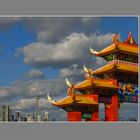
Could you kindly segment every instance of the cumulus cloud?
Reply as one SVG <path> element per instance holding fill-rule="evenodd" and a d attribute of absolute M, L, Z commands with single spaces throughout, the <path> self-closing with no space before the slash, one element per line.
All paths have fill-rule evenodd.
<path fill-rule="evenodd" d="M 0 17 L 0 29 L 7 29 L 16 23 L 20 22 L 24 23 L 29 30 L 31 30 L 37 34 L 37 38 L 39 41 L 55 43 L 64 38 L 70 34 L 75 31 L 78 32 L 82 32 L 83 30 L 87 33 L 91 32 L 91 31 L 95 30 L 98 25 L 100 21 L 100 18 L 98 17 L 15 17 L 6 17 L 2 16 L 4 17 Z"/>
<path fill-rule="evenodd" d="M 7 87 L 0 87 L 0 100 L 1 102 L 8 101 L 8 100 L 12 101 L 16 99 L 27 98 L 33 98 L 38 94 L 41 98 L 47 97 L 47 93 L 49 93 L 52 97 L 56 96 L 57 97 L 62 96 L 66 94 L 66 91 L 67 87 L 64 79 L 51 79 L 49 80 L 38 80 L 38 85 L 37 83 L 38 89 L 38 93 L 37 93 L 36 86 L 36 82 L 34 81 L 15 81 L 11 86 Z"/>
<path fill-rule="evenodd" d="M 98 35 L 94 34 L 89 36 L 83 33 L 73 33 L 67 37 L 59 42 L 60 43 L 53 44 L 49 44 L 40 42 L 32 43 L 28 45 L 23 48 L 24 59 L 24 63 L 27 64 L 37 67 L 44 67 L 48 66 L 52 67 L 56 67 L 60 68 L 69 66 L 73 64 L 80 64 L 82 65 L 86 63 L 92 62 L 91 56 L 89 54 L 89 48 L 87 48 L 91 45 L 91 41 L 94 46 L 96 46 L 97 50 L 100 50 L 110 42 L 113 35 L 114 34 L 109 33 L 104 35 Z"/>
<path fill-rule="evenodd" d="M 36 104 L 35 98 L 24 98 L 22 99 L 18 101 L 17 101 L 16 105 L 12 106 L 12 109 L 17 110 L 28 110 L 34 108 L 35 108 L 35 102 Z M 39 98 L 39 108 L 43 108 L 50 109 L 52 107 L 53 107 L 48 101 L 46 98 Z"/>
<path fill-rule="evenodd" d="M 17 102 L 15 106 L 12 106 L 12 109 L 15 110 L 29 109 L 31 109 L 34 105 L 35 107 L 35 99 L 22 99 L 18 101 Z"/>
<path fill-rule="evenodd" d="M 100 67 L 107 64 L 107 62 L 104 58 L 100 57 L 96 57 L 96 64 L 95 68 L 99 68 Z"/>
<path fill-rule="evenodd" d="M 15 81 L 17 82 L 14 82 L 12 86 L 6 87 L 0 87 L 0 101 L 3 102 L 7 102 L 8 100 L 10 101 L 20 98 L 27 96 L 30 97 L 34 95 L 35 91 L 35 87 L 32 86 L 32 82 L 31 81 L 25 82 L 19 81 Z"/>
<path fill-rule="evenodd" d="M 100 20 L 100 18 L 98 17 L 42 17 L 44 18 L 38 17 L 39 18 L 35 17 L 37 18 L 27 18 L 25 19 L 25 23 L 26 23 L 28 27 L 37 33 L 37 36 L 38 40 L 42 42 L 55 43 L 59 41 L 69 35 L 74 32 L 82 32 L 83 30 L 88 33 L 96 29 L 97 26 Z"/>
<path fill-rule="evenodd" d="M 138 104 L 136 103 L 123 103 L 119 110 L 119 116 L 122 120 L 129 121 L 129 119 L 135 118 L 133 119 L 138 120 Z"/>
<path fill-rule="evenodd" d="M 84 79 L 84 71 L 82 66 L 81 68 L 78 64 L 75 64 L 71 65 L 72 66 L 66 68 L 62 68 L 60 71 L 60 77 L 63 78 L 67 78 L 71 80 L 72 82 L 76 82 Z"/>
<path fill-rule="evenodd" d="M 3 99 L 7 97 L 11 96 L 11 94 L 13 95 L 14 93 L 12 94 L 11 90 L 11 88 L 7 87 L 0 87 L 0 99 Z"/>
<path fill-rule="evenodd" d="M 33 69 L 27 73 L 27 76 L 34 79 L 42 79 L 46 76 L 39 70 Z"/>

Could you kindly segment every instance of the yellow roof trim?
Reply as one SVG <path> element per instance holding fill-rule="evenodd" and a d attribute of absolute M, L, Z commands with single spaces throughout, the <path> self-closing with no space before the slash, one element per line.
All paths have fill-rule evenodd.
<path fill-rule="evenodd" d="M 83 90 L 88 89 L 92 87 L 94 89 L 95 88 L 110 89 L 118 89 L 118 87 L 114 84 L 112 80 L 107 80 L 96 78 L 92 78 L 92 80 L 87 80 L 83 81 L 80 83 L 74 86 L 74 89 L 77 90 Z"/>
<path fill-rule="evenodd" d="M 93 52 L 92 53 L 98 56 L 102 56 L 113 52 L 120 52 L 129 54 L 138 55 L 138 45 L 134 45 L 128 44 L 124 42 L 119 43 L 117 46 L 114 44 L 113 44 L 106 48 L 98 52 L 95 51 Z"/>
<path fill-rule="evenodd" d="M 114 61 L 114 62 L 111 63 L 111 62 L 104 66 L 94 71 L 93 70 L 93 75 L 96 75 L 94 76 L 105 73 L 112 71 L 118 70 L 119 71 L 124 71 L 130 73 L 138 73 L 138 65 L 135 63 L 125 62 L 117 61 L 119 62 Z M 113 66 L 117 65 L 116 66 L 116 67 Z"/>
<path fill-rule="evenodd" d="M 82 95 L 78 94 L 74 94 L 75 96 L 75 102 L 78 106 L 78 104 L 80 105 L 84 104 L 83 105 L 87 104 L 85 105 L 98 105 L 98 102 L 96 101 L 88 95 L 84 95 L 80 94 Z M 65 97 L 65 98 L 54 103 L 51 103 L 56 106 L 61 107 L 72 105 L 73 101 L 74 102 L 72 98 L 74 98 L 71 96 L 69 96 Z"/>

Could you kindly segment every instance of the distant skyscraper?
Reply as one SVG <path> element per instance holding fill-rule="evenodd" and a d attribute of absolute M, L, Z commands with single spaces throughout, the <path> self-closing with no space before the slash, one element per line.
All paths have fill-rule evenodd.
<path fill-rule="evenodd" d="M 44 115 L 44 121 L 49 121 L 49 112 L 45 112 Z"/>
<path fill-rule="evenodd" d="M 37 116 L 37 120 L 38 122 L 42 121 L 42 119 L 40 115 Z"/>
<path fill-rule="evenodd" d="M 4 105 L 4 118 L 5 120 L 3 121 L 8 121 L 9 115 L 9 106 L 8 105 Z"/>
<path fill-rule="evenodd" d="M 0 121 L 3 121 L 3 108 L 1 104 L 0 107 Z"/>
<path fill-rule="evenodd" d="M 33 118 L 32 118 L 31 114 L 28 114 L 27 118 L 27 122 L 33 122 Z"/>
<path fill-rule="evenodd" d="M 0 105 L 0 121 L 11 121 L 12 119 L 12 111 L 9 106 L 10 105 Z"/>
<path fill-rule="evenodd" d="M 20 121 L 21 119 L 21 111 L 15 111 L 15 117 L 16 121 Z"/>

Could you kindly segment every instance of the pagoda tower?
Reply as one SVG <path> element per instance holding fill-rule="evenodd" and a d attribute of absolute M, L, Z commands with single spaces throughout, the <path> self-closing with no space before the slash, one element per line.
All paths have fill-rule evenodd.
<path fill-rule="evenodd" d="M 75 85 L 67 80 L 66 81 L 66 82 L 69 87 L 67 92 L 68 94 L 68 96 L 61 100 L 57 101 L 53 100 L 48 94 L 48 99 L 53 105 L 61 108 L 68 112 L 67 118 L 68 116 L 68 121 L 81 121 L 82 118 L 86 120 L 87 121 L 99 121 L 99 97 L 98 92 L 103 92 L 104 94 L 108 94 L 112 95 L 118 91 L 118 88 L 116 84 L 116 80 L 108 80 L 93 78 L 89 76 L 90 77 L 86 77 L 86 80 L 76 85 Z M 109 103 L 112 101 L 110 100 L 109 99 L 107 103 Z M 119 109 L 118 108 L 117 105 L 115 108 Z"/>
<path fill-rule="evenodd" d="M 90 52 L 94 55 L 104 58 L 107 62 L 108 60 L 108 64 L 100 68 L 93 71 L 92 74 L 95 76 L 105 79 L 116 79 L 118 83 L 119 91 L 119 100 L 120 102 L 124 102 L 122 101 L 137 103 L 138 101 L 138 46 L 135 41 L 132 35 L 132 33 L 129 33 L 128 37 L 125 42 L 120 42 L 117 34 L 115 34 L 112 40 L 113 42 L 113 44 L 108 47 L 104 49 L 99 52 L 96 51 L 91 48 L 90 47 Z M 131 95 L 133 96 L 128 96 L 128 94 Z"/>
<path fill-rule="evenodd" d="M 138 84 L 138 46 L 135 41 L 132 35 L 132 33 L 129 33 L 128 37 L 125 42 L 120 42 L 117 34 L 115 34 L 112 40 L 114 42 L 110 46 L 104 49 L 99 52 L 95 51 L 91 48 L 90 47 L 90 52 L 95 55 L 104 58 L 107 62 L 108 60 L 108 64 L 94 71 L 93 70 L 93 75 L 105 79 L 110 79 L 110 78 L 119 80 L 117 81 L 120 82 L 129 82 L 134 84 Z"/>
<path fill-rule="evenodd" d="M 128 92 L 134 95 L 136 91 L 133 85 L 138 85 L 138 46 L 134 39 L 132 35 L 132 33 L 129 33 L 128 37 L 125 42 L 120 42 L 117 34 L 115 34 L 112 40 L 112 44 L 107 47 L 99 52 L 98 52 L 94 50 L 90 47 L 90 52 L 94 55 L 104 58 L 108 63 L 108 64 L 100 68 L 93 71 L 85 66 L 84 65 L 85 75 L 85 80 L 75 85 L 66 79 L 66 82 L 69 87 L 67 92 L 68 96 L 61 100 L 57 101 L 53 100 L 48 94 L 48 100 L 55 106 L 59 107 L 63 109 L 68 112 L 67 118 L 68 116 L 68 121 L 81 121 L 81 119 L 85 119 L 85 121 L 98 121 L 100 120 L 99 115 L 99 105 L 100 103 L 104 103 L 105 107 L 105 121 L 118 121 L 118 111 L 120 104 L 120 102 L 124 102 L 124 100 L 118 91 L 122 90 L 121 91 L 123 94 Z M 138 102 L 138 98 L 133 98 L 132 97 L 131 102 Z M 137 96 L 131 96 L 134 97 L 139 97 Z"/>

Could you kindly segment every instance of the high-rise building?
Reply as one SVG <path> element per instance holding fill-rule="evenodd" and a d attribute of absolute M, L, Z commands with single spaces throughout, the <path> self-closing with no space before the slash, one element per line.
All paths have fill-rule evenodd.
<path fill-rule="evenodd" d="M 10 105 L 0 105 L 0 121 L 11 121 L 12 119 L 12 111 L 9 106 Z"/>
<path fill-rule="evenodd" d="M 37 120 L 38 122 L 42 121 L 42 119 L 40 115 L 37 116 Z"/>
<path fill-rule="evenodd" d="M 45 112 L 44 115 L 44 121 L 49 121 L 49 112 Z"/>
<path fill-rule="evenodd" d="M 3 109 L 1 104 L 0 107 L 0 121 L 3 121 Z"/>
<path fill-rule="evenodd" d="M 20 121 L 21 119 L 21 111 L 15 111 L 15 119 L 16 121 Z"/>

